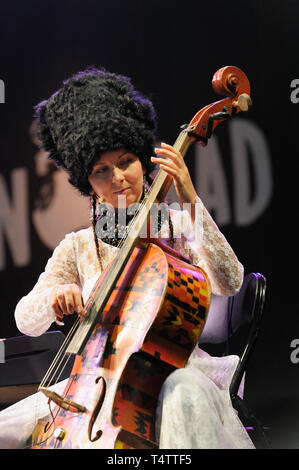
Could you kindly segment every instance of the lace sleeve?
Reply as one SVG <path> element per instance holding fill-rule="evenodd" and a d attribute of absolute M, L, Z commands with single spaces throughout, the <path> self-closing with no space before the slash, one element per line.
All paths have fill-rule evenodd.
<path fill-rule="evenodd" d="M 21 333 L 31 336 L 38 336 L 45 332 L 55 320 L 55 316 L 50 306 L 49 299 L 51 290 L 55 285 L 73 283 L 80 284 L 76 263 L 74 248 L 74 233 L 66 235 L 64 240 L 60 243 L 54 251 L 52 256 L 48 261 L 44 271 L 40 276 L 32 291 L 21 299 L 18 303 L 15 310 L 15 318 L 17 326 Z"/>
<path fill-rule="evenodd" d="M 175 240 L 175 249 L 188 256 L 192 263 L 203 268 L 207 274 L 211 283 L 212 292 L 217 295 L 227 296 L 231 296 L 237 293 L 241 286 L 243 281 L 243 266 L 238 260 L 234 252 L 224 236 L 219 229 L 199 197 L 196 198 L 196 216 L 194 225 L 191 220 L 190 213 L 186 210 L 181 212 L 180 228 L 184 235 Z"/>

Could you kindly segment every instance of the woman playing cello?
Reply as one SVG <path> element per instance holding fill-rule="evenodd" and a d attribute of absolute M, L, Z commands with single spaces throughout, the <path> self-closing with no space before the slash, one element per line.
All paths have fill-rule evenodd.
<path fill-rule="evenodd" d="M 49 157 L 68 172 L 70 183 L 85 196 L 91 198 L 92 216 L 91 227 L 67 235 L 54 251 L 33 290 L 19 301 L 15 313 L 17 326 L 24 335 L 38 336 L 45 332 L 53 322 L 62 323 L 64 315 L 76 314 L 83 315 L 83 306 L 97 277 L 118 254 L 119 231 L 124 227 L 117 223 L 112 236 L 101 235 L 98 228 L 103 204 L 109 207 L 127 209 L 133 204 L 141 202 L 151 182 L 150 173 L 157 165 L 172 177 L 180 204 L 189 204 L 191 211 L 169 210 L 169 217 L 158 224 L 157 233 L 178 252 L 188 257 L 192 264 L 202 267 L 207 274 L 214 295 L 233 296 L 242 285 L 243 268 L 233 251 L 196 194 L 188 169 L 181 154 L 173 146 L 163 143 L 155 149 L 156 116 L 152 103 L 135 90 L 128 78 L 100 69 L 89 68 L 65 81 L 61 89 L 36 107 L 38 122 L 38 135 Z M 163 384 L 157 410 L 157 440 L 160 448 L 253 448 L 252 444 L 231 405 L 228 388 L 237 363 L 237 357 L 213 358 L 196 346 L 185 368 L 174 371 Z M 37 418 L 32 406 L 34 395 L 8 408 L 1 413 L 0 428 L 0 448 L 21 448 L 32 431 Z M 38 417 L 48 414 L 47 400 L 43 396 Z M 197 236 L 196 215 L 200 211 L 200 236 Z M 125 226 L 130 220 L 129 215 L 125 220 Z"/>

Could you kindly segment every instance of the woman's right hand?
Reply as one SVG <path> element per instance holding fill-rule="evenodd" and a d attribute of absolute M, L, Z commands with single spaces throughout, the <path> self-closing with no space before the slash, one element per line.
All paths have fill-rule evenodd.
<path fill-rule="evenodd" d="M 63 316 L 72 314 L 76 312 L 83 319 L 83 307 L 81 291 L 77 284 L 64 284 L 62 285 L 58 285 L 53 288 L 50 294 L 50 304 L 58 322 L 63 322 Z"/>

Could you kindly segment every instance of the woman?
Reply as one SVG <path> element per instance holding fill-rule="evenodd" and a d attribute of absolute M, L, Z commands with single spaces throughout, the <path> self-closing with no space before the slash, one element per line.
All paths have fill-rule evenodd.
<path fill-rule="evenodd" d="M 192 263 L 202 267 L 206 272 L 211 283 L 213 293 L 217 295 L 234 295 L 241 286 L 243 278 L 243 268 L 226 240 L 204 207 L 196 192 L 181 154 L 170 145 L 162 143 L 160 147 L 154 149 L 156 118 L 152 103 L 135 91 L 128 78 L 102 70 L 88 69 L 66 80 L 61 89 L 35 108 L 39 124 L 39 137 L 50 158 L 66 169 L 69 175 L 69 180 L 82 194 L 91 198 L 92 206 L 92 227 L 67 235 L 55 250 L 46 267 L 32 291 L 20 301 L 16 308 L 15 315 L 18 328 L 24 334 L 36 336 L 46 331 L 53 321 L 62 322 L 63 316 L 74 313 L 83 315 L 83 305 L 98 276 L 117 255 L 120 231 L 114 226 L 114 237 L 99 237 L 97 222 L 101 220 L 101 210 L 103 203 L 108 208 L 119 208 L 119 200 L 125 208 L 141 201 L 151 181 L 150 174 L 156 164 L 172 177 L 180 203 L 192 205 L 190 211 L 169 210 L 170 216 L 165 222 L 161 221 L 157 228 L 159 235 L 168 240 L 176 250 L 188 256 Z M 192 354 L 186 367 L 171 374 L 163 385 L 157 412 L 157 437 L 160 448 L 253 448 L 252 444 L 231 405 L 228 388 L 237 363 L 238 357 L 212 358 L 197 347 Z M 32 396 L 3 411 L 1 423 L 6 423 L 6 439 L 0 424 L 0 442 L 2 447 L 22 447 L 26 438 L 32 431 L 37 416 L 23 411 L 23 428 L 20 432 L 13 426 L 21 410 L 32 408 Z M 48 414 L 45 398 L 38 415 Z M 201 237 L 197 236 L 198 230 L 196 214 L 200 214 L 201 226 Z M 58 383 L 57 391 L 63 391 Z"/>

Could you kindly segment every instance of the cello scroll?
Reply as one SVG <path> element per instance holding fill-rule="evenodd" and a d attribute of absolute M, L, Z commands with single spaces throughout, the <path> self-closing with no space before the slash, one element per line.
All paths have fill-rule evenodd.
<path fill-rule="evenodd" d="M 218 94 L 227 96 L 226 98 L 206 106 L 195 115 L 189 124 L 185 127 L 184 131 L 192 138 L 199 142 L 202 146 L 206 146 L 208 141 L 218 124 L 241 111 L 247 111 L 252 104 L 250 96 L 250 84 L 248 79 L 244 72 L 238 68 L 233 66 L 227 66 L 218 70 L 214 75 L 212 81 L 213 90 Z"/>

